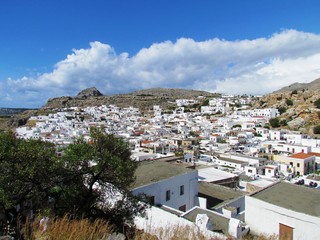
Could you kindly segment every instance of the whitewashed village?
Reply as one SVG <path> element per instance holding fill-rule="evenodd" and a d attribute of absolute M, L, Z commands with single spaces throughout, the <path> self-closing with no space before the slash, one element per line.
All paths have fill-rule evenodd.
<path fill-rule="evenodd" d="M 146 113 L 142 114 L 138 108 L 131 107 L 121 108 L 114 105 L 104 105 L 84 108 L 76 107 L 61 109 L 52 109 L 55 113 L 30 117 L 27 126 L 16 128 L 16 136 L 25 139 L 39 139 L 55 143 L 58 149 L 68 145 L 78 138 L 83 138 L 90 143 L 90 127 L 102 128 L 106 133 L 113 134 L 125 139 L 130 145 L 132 153 L 132 160 L 140 162 L 136 175 L 136 180 L 132 190 L 134 195 L 147 194 L 150 207 L 145 218 L 138 217 L 134 220 L 138 228 L 155 235 L 158 228 L 169 228 L 175 225 L 191 227 L 197 229 L 210 239 L 214 237 L 239 239 L 249 233 L 269 235 L 277 235 L 294 233 L 294 239 L 317 239 L 320 234 L 320 179 L 317 173 L 320 168 L 320 139 L 315 139 L 308 135 L 283 129 L 269 129 L 269 120 L 279 115 L 278 109 L 273 108 L 259 109 L 249 109 L 251 98 L 247 96 L 225 96 L 209 99 L 208 103 L 197 111 L 188 111 L 189 106 L 203 101 L 203 96 L 193 99 L 178 99 L 175 103 L 176 107 L 169 111 L 156 105 Z M 237 104 L 241 104 L 241 110 L 237 108 Z"/>

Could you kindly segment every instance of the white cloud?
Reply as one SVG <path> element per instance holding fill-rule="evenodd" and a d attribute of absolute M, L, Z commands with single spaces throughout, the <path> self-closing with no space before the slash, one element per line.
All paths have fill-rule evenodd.
<path fill-rule="evenodd" d="M 201 42 L 197 42 L 192 39 L 181 38 L 174 42 L 168 41 L 153 44 L 148 48 L 141 49 L 137 54 L 131 57 L 126 53 L 117 54 L 111 46 L 98 42 L 92 42 L 88 49 L 76 49 L 63 60 L 57 63 L 52 72 L 42 74 L 34 78 L 24 77 L 17 79 L 10 79 L 0 88 L 0 93 L 6 95 L 7 99 L 15 99 L 17 105 L 24 104 L 37 107 L 43 105 L 49 97 L 54 97 L 66 95 L 73 95 L 87 87 L 95 86 L 105 94 L 123 93 L 142 88 L 159 87 L 174 87 L 205 90 L 215 92 L 243 94 L 266 94 L 294 82 L 305 82 L 314 80 L 320 76 L 320 35 L 292 30 L 286 30 L 268 37 L 251 40 L 228 41 L 219 39 L 213 39 Z"/>

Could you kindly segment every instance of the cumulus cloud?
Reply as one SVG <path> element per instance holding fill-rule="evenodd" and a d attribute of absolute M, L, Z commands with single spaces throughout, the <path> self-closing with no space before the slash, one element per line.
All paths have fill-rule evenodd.
<path fill-rule="evenodd" d="M 87 87 L 95 86 L 105 94 L 124 93 L 143 88 L 157 87 L 199 89 L 214 92 L 241 94 L 266 94 L 294 82 L 308 82 L 320 77 L 320 35 L 292 30 L 285 30 L 269 37 L 250 40 L 229 41 L 221 39 L 215 39 L 199 42 L 186 38 L 179 39 L 175 42 L 167 41 L 153 44 L 148 48 L 143 48 L 135 55 L 130 57 L 128 53 L 117 53 L 110 45 L 99 42 L 91 42 L 89 48 L 83 49 L 75 49 L 63 60 L 57 63 L 52 72 L 42 74 L 34 78 L 25 76 L 18 79 L 9 79 L 1 86 L 0 91 L 8 100 L 19 100 L 27 105 L 40 106 L 44 104 L 48 98 L 66 95 L 73 95 Z"/>

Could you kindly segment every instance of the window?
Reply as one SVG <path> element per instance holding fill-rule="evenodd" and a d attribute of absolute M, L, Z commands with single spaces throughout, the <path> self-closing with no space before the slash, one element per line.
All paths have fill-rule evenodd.
<path fill-rule="evenodd" d="M 240 212 L 240 207 L 237 207 L 237 214 L 241 213 Z"/>
<path fill-rule="evenodd" d="M 184 195 L 184 185 L 181 185 L 180 188 L 180 195 Z"/>
<path fill-rule="evenodd" d="M 300 163 L 297 163 L 297 167 L 300 167 Z"/>
<path fill-rule="evenodd" d="M 170 192 L 171 194 L 170 190 L 167 190 L 166 193 L 166 201 L 169 201 L 170 199 Z"/>

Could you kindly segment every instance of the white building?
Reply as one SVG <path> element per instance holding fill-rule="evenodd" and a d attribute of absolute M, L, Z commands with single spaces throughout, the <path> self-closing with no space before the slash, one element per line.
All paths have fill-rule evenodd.
<path fill-rule="evenodd" d="M 245 196 L 246 211 L 245 216 L 245 221 L 250 227 L 250 231 L 255 234 L 274 235 L 278 235 L 282 239 L 319 239 L 320 233 L 320 191 L 303 186 L 300 186 L 283 182 L 280 182 L 250 196 Z"/>
<path fill-rule="evenodd" d="M 135 195 L 144 194 L 146 195 L 151 205 L 164 205 L 184 212 L 198 205 L 199 205 L 197 196 L 198 192 L 198 171 L 182 166 L 157 160 L 158 161 L 144 162 L 138 167 L 136 174 L 136 181 L 132 189 L 132 193 Z"/>

